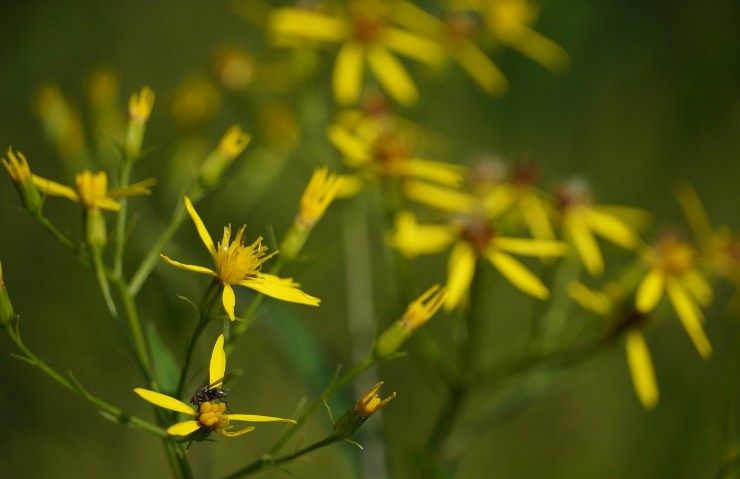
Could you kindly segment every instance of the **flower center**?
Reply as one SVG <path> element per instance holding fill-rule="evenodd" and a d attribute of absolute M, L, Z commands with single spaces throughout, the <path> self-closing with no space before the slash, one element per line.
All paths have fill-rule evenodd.
<path fill-rule="evenodd" d="M 205 402 L 200 405 L 198 416 L 198 421 L 202 426 L 217 430 L 225 428 L 229 423 L 229 419 L 223 414 L 226 408 L 226 404 L 219 402 Z"/>
<path fill-rule="evenodd" d="M 472 37 L 475 33 L 478 27 L 478 23 L 471 11 L 452 13 L 446 20 L 446 31 L 448 39 L 454 44 L 458 44 Z"/>
<path fill-rule="evenodd" d="M 589 184 L 584 179 L 576 178 L 568 181 L 556 189 L 555 194 L 556 206 L 561 213 L 576 206 L 590 204 L 592 201 L 592 196 Z"/>
<path fill-rule="evenodd" d="M 487 247 L 491 240 L 495 236 L 495 232 L 489 220 L 479 217 L 469 217 L 464 219 L 462 229 L 460 234 L 462 239 L 468 242 L 472 245 L 476 252 L 480 253 Z"/>
<path fill-rule="evenodd" d="M 278 252 L 267 253 L 268 246 L 262 244 L 262 237 L 257 238 L 251 245 L 244 245 L 244 238 L 245 226 L 240 227 L 232 241 L 231 236 L 231 226 L 227 225 L 224 229 L 222 240 L 218 243 L 215 260 L 217 272 L 220 280 L 226 284 L 234 284 L 253 276 L 261 269 L 262 264 Z"/>
<path fill-rule="evenodd" d="M 696 259 L 696 251 L 684 242 L 672 235 L 663 238 L 660 242 L 657 248 L 658 256 L 656 262 L 658 267 L 667 273 L 672 274 L 680 274 L 685 272 L 693 267 Z"/>
<path fill-rule="evenodd" d="M 396 175 L 400 173 L 399 168 L 402 163 L 410 157 L 411 146 L 408 140 L 396 134 L 388 133 L 379 137 L 374 144 L 374 155 L 376 160 L 384 169 L 387 174 L 392 175 Z"/>
<path fill-rule="evenodd" d="M 353 36 L 358 42 L 365 43 L 369 43 L 376 39 L 383 27 L 383 22 L 380 16 L 365 12 L 356 15 L 353 26 Z"/>

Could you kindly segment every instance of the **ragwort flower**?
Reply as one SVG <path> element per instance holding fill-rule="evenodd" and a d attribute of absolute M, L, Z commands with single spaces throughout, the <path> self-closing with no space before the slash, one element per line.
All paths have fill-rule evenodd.
<path fill-rule="evenodd" d="M 213 431 L 228 437 L 235 437 L 253 431 L 255 427 L 249 426 L 238 429 L 231 428 L 232 422 L 272 422 L 295 423 L 294 420 L 261 415 L 225 413 L 226 404 L 220 400 L 206 401 L 195 405 L 194 407 L 168 395 L 142 388 L 137 388 L 133 391 L 145 400 L 157 406 L 193 417 L 192 419 L 177 423 L 167 428 L 167 433 L 174 436 L 187 436 L 199 430 L 208 433 Z M 220 335 L 215 344 L 212 352 L 209 370 L 209 384 L 210 388 L 220 387 L 224 378 L 226 366 L 226 355 L 223 347 L 224 343 L 224 336 Z"/>
<path fill-rule="evenodd" d="M 347 105 L 356 103 L 360 97 L 365 63 L 385 91 L 399 103 L 406 105 L 416 103 L 419 94 L 414 82 L 403 64 L 393 53 L 399 54 L 418 61 L 433 65 L 444 60 L 444 50 L 432 40 L 400 27 L 393 15 L 392 2 L 374 1 L 353 1 L 348 4 L 345 10 L 336 15 L 305 9 L 288 7 L 276 8 L 268 18 L 269 29 L 279 43 L 295 45 L 295 40 L 309 40 L 325 43 L 337 43 L 341 45 L 337 54 L 333 75 L 334 96 L 340 104 Z"/>
<path fill-rule="evenodd" d="M 666 293 L 679 319 L 701 356 L 706 359 L 712 354 L 712 347 L 703 329 L 704 318 L 702 307 L 707 307 L 712 300 L 712 287 L 697 267 L 698 256 L 696 251 L 688 244 L 671 234 L 667 234 L 661 239 L 656 248 L 646 250 L 643 255 L 649 269 L 637 289 L 636 304 L 638 311 L 646 315 L 652 312 Z"/>
<path fill-rule="evenodd" d="M 554 241 L 500 236 L 496 231 L 491 220 L 483 214 L 462 213 L 452 217 L 447 224 L 419 224 L 411 212 L 401 212 L 396 219 L 395 230 L 390 242 L 405 255 L 411 257 L 421 254 L 431 254 L 439 252 L 453 244 L 448 261 L 447 297 L 444 308 L 451 310 L 461 302 L 469 289 L 475 271 L 477 258 L 482 257 L 486 259 L 510 282 L 519 289 L 539 299 L 546 299 L 549 295 L 548 289 L 537 276 L 511 255 L 550 257 L 562 256 L 567 252 L 567 246 L 560 242 Z"/>
<path fill-rule="evenodd" d="M 262 244 L 262 237 L 257 238 L 253 243 L 247 245 L 244 241 L 246 225 L 238 229 L 233 239 L 231 225 L 224 226 L 222 240 L 216 246 L 202 220 L 195 210 L 189 198 L 184 197 L 185 206 L 203 243 L 213 259 L 215 268 L 211 269 L 206 267 L 181 263 L 161 255 L 168 264 L 189 271 L 208 275 L 217 279 L 223 287 L 222 302 L 225 310 L 231 320 L 235 320 L 235 296 L 232 285 L 244 286 L 266 295 L 285 301 L 314 306 L 319 306 L 320 300 L 299 290 L 300 285 L 296 283 L 290 278 L 282 278 L 259 271 L 263 264 L 278 252 L 267 254 L 267 246 Z"/>

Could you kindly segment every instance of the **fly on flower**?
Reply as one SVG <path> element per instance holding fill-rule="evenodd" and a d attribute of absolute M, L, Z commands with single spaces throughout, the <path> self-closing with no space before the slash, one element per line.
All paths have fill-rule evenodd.
<path fill-rule="evenodd" d="M 173 436 L 189 436 L 197 432 L 201 432 L 204 439 L 213 431 L 228 437 L 234 437 L 253 431 L 255 427 L 249 426 L 238 429 L 230 427 L 232 422 L 272 422 L 295 423 L 293 420 L 276 417 L 247 414 L 237 414 L 225 413 L 226 405 L 221 397 L 214 393 L 213 398 L 207 397 L 205 401 L 200 401 L 192 407 L 177 399 L 161 393 L 137 387 L 134 392 L 145 400 L 159 407 L 187 415 L 194 418 L 171 425 L 166 432 Z M 209 378 L 210 384 L 215 390 L 219 389 L 223 381 L 226 367 L 226 355 L 223 347 L 224 343 L 224 335 L 219 335 L 212 352 L 209 369 Z"/>
<path fill-rule="evenodd" d="M 320 300 L 301 291 L 300 286 L 290 278 L 284 278 L 261 272 L 262 265 L 277 253 L 277 251 L 267 254 L 267 245 L 262 245 L 262 236 L 250 244 L 244 242 L 245 226 L 241 226 L 232 240 L 232 229 L 230 225 L 224 226 L 222 240 L 216 245 L 207 230 L 202 220 L 194 208 L 189 198 L 185 196 L 184 200 L 186 209 L 192 220 L 201 239 L 213 260 L 215 268 L 211 269 L 206 267 L 181 263 L 161 254 L 165 262 L 178 268 L 214 277 L 222 284 L 222 303 L 225 311 L 232 321 L 236 319 L 234 311 L 236 299 L 232 285 L 243 286 L 280 300 L 313 306 L 319 306 Z"/>

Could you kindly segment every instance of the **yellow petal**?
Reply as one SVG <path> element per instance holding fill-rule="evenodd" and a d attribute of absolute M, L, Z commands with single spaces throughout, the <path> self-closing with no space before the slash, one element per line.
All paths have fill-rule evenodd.
<path fill-rule="evenodd" d="M 600 291 L 596 291 L 589 288 L 579 282 L 571 282 L 568 287 L 569 296 L 584 309 L 606 316 L 612 311 L 612 301 L 609 296 Z"/>
<path fill-rule="evenodd" d="M 236 320 L 234 311 L 235 305 L 235 294 L 232 287 L 228 284 L 223 285 L 222 299 L 222 303 L 225 310 L 230 320 L 232 321 Z"/>
<path fill-rule="evenodd" d="M 431 37 L 436 37 L 446 25 L 436 17 L 410 2 L 402 0 L 396 0 L 390 4 L 391 8 L 390 16 L 396 24 L 403 26 L 415 32 L 419 32 Z"/>
<path fill-rule="evenodd" d="M 356 103 L 359 98 L 362 85 L 363 75 L 363 55 L 365 50 L 363 46 L 354 42 L 348 42 L 341 47 L 336 58 L 333 74 L 333 89 L 335 98 L 339 104 L 346 105 L 351 105 Z"/>
<path fill-rule="evenodd" d="M 433 254 L 441 251 L 449 245 L 454 239 L 456 235 L 448 226 L 442 225 L 420 225 L 416 220 L 415 216 L 410 211 L 402 211 L 395 217 L 395 228 L 390 241 L 392 245 L 407 257 L 413 257 L 420 254 Z"/>
<path fill-rule="evenodd" d="M 202 220 L 194 208 L 189 198 L 185 195 L 184 200 L 186 209 L 191 218 L 202 241 L 211 255 L 215 256 L 216 252 L 214 243 L 209 233 Z"/>
<path fill-rule="evenodd" d="M 652 312 L 659 302 L 663 295 L 665 280 L 664 274 L 659 269 L 651 269 L 644 278 L 638 287 L 636 294 L 636 306 L 639 312 L 646 314 Z"/>
<path fill-rule="evenodd" d="M 213 348 L 209 366 L 209 384 L 213 387 L 219 387 L 222 385 L 222 381 L 225 375 L 226 365 L 226 356 L 224 348 L 224 335 L 220 334 Z"/>
<path fill-rule="evenodd" d="M 311 306 L 319 306 L 321 299 L 309 295 L 299 289 L 299 285 L 295 283 L 290 279 L 280 278 L 276 276 L 264 273 L 259 273 L 257 277 L 239 282 L 239 284 L 274 298 L 289 302 L 303 304 Z"/>
<path fill-rule="evenodd" d="M 680 183 L 677 189 L 676 195 L 691 228 L 699 243 L 705 247 L 709 239 L 712 235 L 712 226 L 703 204 L 697 192 L 689 183 L 684 181 Z"/>
<path fill-rule="evenodd" d="M 555 236 L 545 207 L 535 192 L 529 192 L 521 196 L 520 200 L 521 210 L 524 219 L 533 236 L 538 239 L 552 240 Z"/>
<path fill-rule="evenodd" d="M 681 283 L 692 295 L 702 307 L 707 307 L 713 302 L 713 294 L 712 287 L 703 275 L 697 269 L 691 269 L 683 274 L 681 278 Z"/>
<path fill-rule="evenodd" d="M 489 249 L 485 254 L 486 258 L 493 264 L 495 268 L 515 286 L 522 291 L 539 299 L 545 299 L 549 296 L 549 292 L 547 288 L 538 277 L 518 261 L 511 256 L 493 249 Z"/>
<path fill-rule="evenodd" d="M 244 414 L 226 414 L 225 416 L 230 420 L 238 421 L 251 422 L 280 422 L 294 424 L 297 422 L 292 419 L 288 419 L 276 417 L 258 415 Z"/>
<path fill-rule="evenodd" d="M 195 415 L 193 408 L 177 399 L 171 397 L 161 393 L 141 388 L 137 388 L 133 391 L 145 400 L 153 404 L 163 408 L 193 416 Z"/>
<path fill-rule="evenodd" d="M 181 263 L 170 258 L 160 253 L 161 258 L 167 263 L 172 266 L 188 271 L 204 274 L 211 276 L 218 276 L 215 272 L 208 268 L 196 265 Z"/>
<path fill-rule="evenodd" d="M 483 201 L 484 209 L 490 218 L 496 218 L 510 208 L 517 197 L 515 190 L 511 185 L 503 184 L 494 187 L 485 197 Z"/>
<path fill-rule="evenodd" d="M 712 355 L 712 347 L 703 329 L 702 324 L 704 320 L 702 312 L 697 305 L 693 303 L 691 299 L 685 292 L 678 282 L 671 278 L 666 284 L 669 297 L 674 308 L 684 328 L 687 332 L 702 358 L 707 359 Z"/>
<path fill-rule="evenodd" d="M 626 349 L 628 364 L 634 388 L 640 402 L 646 409 L 652 409 L 657 405 L 659 398 L 659 393 L 650 353 L 645 340 L 641 332 L 635 329 L 629 329 L 626 334 Z"/>
<path fill-rule="evenodd" d="M 564 226 L 570 237 L 578 254 L 589 273 L 595 276 L 602 275 L 604 267 L 602 255 L 594 237 L 579 212 L 567 213 L 564 219 Z"/>
<path fill-rule="evenodd" d="M 76 202 L 79 202 L 79 197 L 76 191 L 69 187 L 35 175 L 32 175 L 32 180 L 41 193 L 49 195 L 63 197 Z"/>
<path fill-rule="evenodd" d="M 639 240 L 636 233 L 623 221 L 618 217 L 598 207 L 591 207 L 584 210 L 584 219 L 590 227 L 592 231 L 615 244 L 628 249 L 632 249 L 638 246 Z"/>
<path fill-rule="evenodd" d="M 489 94 L 502 94 L 508 90 L 508 81 L 500 69 L 491 61 L 487 55 L 472 42 L 468 41 L 464 41 L 454 49 L 454 57 L 460 64 L 463 69 Z"/>
<path fill-rule="evenodd" d="M 186 436 L 196 431 L 201 427 L 198 421 L 193 420 L 189 420 L 175 424 L 171 426 L 166 430 L 169 435 L 180 436 Z"/>
<path fill-rule="evenodd" d="M 371 155 L 370 146 L 364 141 L 351 133 L 345 127 L 337 125 L 330 125 L 327 130 L 327 134 L 330 141 L 343 155 L 348 166 L 355 167 L 366 164 L 372 160 Z"/>
<path fill-rule="evenodd" d="M 453 246 L 448 262 L 447 295 L 445 303 L 445 309 L 449 311 L 455 308 L 461 301 L 469 288 L 475 272 L 476 262 L 476 255 L 471 245 L 465 241 L 460 241 Z"/>
<path fill-rule="evenodd" d="M 555 256 L 562 256 L 567 253 L 568 249 L 563 242 L 521 238 L 499 237 L 495 237 L 493 241 L 496 247 L 501 250 L 518 255 L 550 257 Z"/>
<path fill-rule="evenodd" d="M 342 20 L 317 12 L 305 9 L 285 7 L 274 9 L 268 19 L 268 28 L 275 34 L 279 36 L 288 36 L 321 41 L 340 41 L 347 36 L 349 29 L 347 24 Z"/>
<path fill-rule="evenodd" d="M 411 199 L 432 207 L 440 209 L 444 211 L 461 212 L 468 212 L 473 209 L 476 200 L 470 195 L 464 192 L 428 183 L 424 181 L 409 180 L 404 183 L 404 191 L 406 196 Z"/>
<path fill-rule="evenodd" d="M 378 41 L 397 53 L 421 62 L 431 65 L 436 65 L 443 61 L 445 57 L 444 49 L 437 43 L 431 40 L 407 31 L 396 28 L 390 27 L 384 29 Z"/>
<path fill-rule="evenodd" d="M 400 104 L 408 106 L 415 103 L 418 99 L 418 91 L 412 79 L 403 64 L 384 48 L 375 46 L 368 49 L 368 62 L 371 70 L 383 89 L 395 100 Z"/>
<path fill-rule="evenodd" d="M 403 171 L 406 175 L 421 179 L 433 181 L 448 186 L 458 186 L 463 182 L 466 170 L 463 166 L 423 159 L 414 158 L 406 160 L 403 164 Z"/>
<path fill-rule="evenodd" d="M 554 72 L 561 72 L 569 65 L 570 61 L 569 55 L 563 48 L 553 41 L 533 30 L 526 28 L 514 39 L 509 42 L 512 47 L 518 49 L 520 52 Z"/>
<path fill-rule="evenodd" d="M 339 189 L 337 192 L 336 198 L 340 199 L 353 197 L 360 193 L 365 188 L 365 183 L 362 178 L 355 175 L 339 175 L 340 181 Z"/>
<path fill-rule="evenodd" d="M 234 430 L 222 429 L 218 432 L 225 436 L 230 437 L 236 437 L 250 432 L 254 430 L 256 428 L 252 426 L 251 426 L 236 430 Z"/>
<path fill-rule="evenodd" d="M 151 195 L 150 187 L 156 184 L 156 179 L 150 178 L 130 185 L 126 186 L 128 187 L 113 189 L 108 191 L 107 195 L 112 198 L 135 196 L 140 196 Z"/>

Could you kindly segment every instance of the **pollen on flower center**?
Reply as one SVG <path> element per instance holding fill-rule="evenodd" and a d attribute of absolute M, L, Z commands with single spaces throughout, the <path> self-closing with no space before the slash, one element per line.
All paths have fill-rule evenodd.
<path fill-rule="evenodd" d="M 222 429 L 229 425 L 229 419 L 223 414 L 226 408 L 225 403 L 215 402 L 205 402 L 200 405 L 198 416 L 198 422 L 203 426 L 213 429 Z"/>
<path fill-rule="evenodd" d="M 473 217 L 467 217 L 462 220 L 462 229 L 460 233 L 461 238 L 471 244 L 475 250 L 479 252 L 483 251 L 495 235 L 495 231 L 492 226 L 490 221 L 486 219 Z"/>
<path fill-rule="evenodd" d="M 408 140 L 403 138 L 398 135 L 390 134 L 384 134 L 377 139 L 374 145 L 374 155 L 378 163 L 384 167 L 387 173 L 393 174 L 400 163 L 409 158 L 411 150 L 411 148 Z"/>
<path fill-rule="evenodd" d="M 353 29 L 354 38 L 358 41 L 364 43 L 369 43 L 377 38 L 379 33 L 383 27 L 383 23 L 378 16 L 365 13 L 366 14 L 358 14 L 355 19 Z"/>
<path fill-rule="evenodd" d="M 229 225 L 224 228 L 222 239 L 219 243 L 216 252 L 215 261 L 219 279 L 225 284 L 234 284 L 251 277 L 261 269 L 262 264 L 278 252 L 267 253 L 268 246 L 262 244 L 262 236 L 249 245 L 245 245 L 244 240 L 245 226 L 240 227 L 232 241 L 231 238 L 231 226 Z"/>

